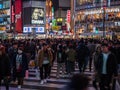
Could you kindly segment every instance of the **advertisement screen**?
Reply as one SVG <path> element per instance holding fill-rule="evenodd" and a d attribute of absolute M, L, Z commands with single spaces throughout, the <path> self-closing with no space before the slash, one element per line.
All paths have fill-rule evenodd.
<path fill-rule="evenodd" d="M 44 24 L 44 14 L 45 16 L 44 8 L 32 8 L 32 13 L 31 20 L 31 24 L 35 24 L 42 25 Z"/>
<path fill-rule="evenodd" d="M 21 17 L 22 13 L 22 0 L 15 0 L 15 28 L 17 33 L 22 33 L 22 15 Z"/>

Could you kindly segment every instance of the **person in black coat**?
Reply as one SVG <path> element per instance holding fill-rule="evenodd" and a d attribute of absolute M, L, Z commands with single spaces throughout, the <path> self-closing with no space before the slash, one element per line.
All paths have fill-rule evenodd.
<path fill-rule="evenodd" d="M 23 53 L 23 48 L 21 47 L 18 48 L 18 52 L 14 57 L 13 63 L 14 62 L 13 64 L 14 66 L 13 70 L 14 74 L 14 78 L 15 76 L 18 81 L 18 88 L 21 88 L 21 85 L 23 85 L 23 80 L 25 76 L 25 74 L 28 69 L 28 65 L 27 58 L 26 54 Z"/>
<path fill-rule="evenodd" d="M 107 44 L 103 44 L 102 47 L 102 53 L 99 55 L 97 64 L 96 67 L 97 65 L 96 69 L 100 77 L 100 83 L 99 81 L 100 89 L 101 90 L 110 90 L 110 84 L 112 80 L 112 76 L 118 77 L 117 76 L 117 61 L 114 54 L 109 51 L 109 48 Z"/>
<path fill-rule="evenodd" d="M 89 55 L 89 50 L 85 44 L 84 41 L 80 41 L 80 42 L 76 50 L 76 58 L 78 63 L 79 71 L 80 73 L 84 71 L 86 66 L 85 63 L 86 59 Z"/>
<path fill-rule="evenodd" d="M 1 86 L 1 82 L 3 79 L 6 87 L 6 90 L 9 90 L 9 82 L 8 82 L 11 74 L 10 63 L 9 57 L 8 56 L 5 51 L 5 47 L 4 46 L 0 46 L 0 84 Z"/>

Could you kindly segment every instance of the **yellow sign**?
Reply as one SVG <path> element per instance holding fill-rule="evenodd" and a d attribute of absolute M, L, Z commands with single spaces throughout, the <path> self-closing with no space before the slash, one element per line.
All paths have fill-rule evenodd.
<path fill-rule="evenodd" d="M 61 29 L 61 26 L 54 26 L 53 25 L 52 30 L 57 30 L 57 31 Z"/>
<path fill-rule="evenodd" d="M 0 27 L 0 31 L 2 31 L 6 30 L 6 27 Z"/>

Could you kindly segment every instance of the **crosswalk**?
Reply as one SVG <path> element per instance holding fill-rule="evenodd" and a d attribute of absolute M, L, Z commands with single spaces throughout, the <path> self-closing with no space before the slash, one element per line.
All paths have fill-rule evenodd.
<path fill-rule="evenodd" d="M 55 62 L 51 70 L 51 74 L 49 79 L 47 79 L 47 83 L 42 85 L 40 83 L 40 79 L 37 74 L 40 72 L 38 70 L 36 73 L 36 69 L 29 69 L 29 77 L 24 79 L 24 85 L 23 85 L 21 90 L 58 90 L 65 86 L 68 82 L 69 84 L 69 77 L 65 76 L 64 78 L 61 74 L 59 79 L 56 78 L 57 68 L 57 63 Z M 91 78 L 93 78 L 94 72 L 92 71 L 93 72 L 89 72 L 89 69 L 85 69 L 87 70 L 83 73 L 86 75 Z M 16 87 L 16 85 L 11 85 L 13 88 L 14 89 L 9 88 L 11 89 L 9 90 L 18 90 L 13 87 Z M 79 71 L 79 70 L 77 67 L 75 70 L 75 73 L 78 73 Z M 90 82 L 89 88 L 92 88 L 92 82 Z M 0 89 L 3 90 L 5 89 Z M 93 90 L 95 89 L 90 89 Z"/>

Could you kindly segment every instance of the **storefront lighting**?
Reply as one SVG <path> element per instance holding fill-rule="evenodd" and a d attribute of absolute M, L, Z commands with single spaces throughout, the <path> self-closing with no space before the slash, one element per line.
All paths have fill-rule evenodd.
<path fill-rule="evenodd" d="M 51 8 L 52 4 L 52 1 L 50 1 L 49 5 Z"/>
<path fill-rule="evenodd" d="M 62 22 L 64 20 L 62 18 L 58 18 L 57 21 L 58 22 Z"/>
<path fill-rule="evenodd" d="M 103 8 L 102 8 L 98 10 L 92 10 L 84 12 L 85 15 L 92 14 L 99 14 L 104 12 Z M 120 12 L 120 9 L 118 8 L 109 8 L 105 9 L 106 14 L 107 13 L 112 12 Z"/>
<path fill-rule="evenodd" d="M 48 2 L 46 2 L 46 6 L 48 6 Z"/>
<path fill-rule="evenodd" d="M 63 21 L 61 17 L 60 19 L 61 23 Z"/>
<path fill-rule="evenodd" d="M 59 22 L 59 19 L 57 19 L 57 22 Z"/>

